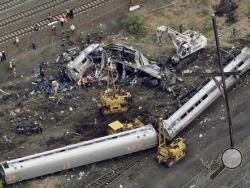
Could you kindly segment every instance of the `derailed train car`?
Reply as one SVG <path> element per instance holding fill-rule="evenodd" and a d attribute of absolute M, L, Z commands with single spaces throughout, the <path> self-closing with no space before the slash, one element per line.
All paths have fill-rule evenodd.
<path fill-rule="evenodd" d="M 132 130 L 107 136 L 87 141 L 82 142 L 72 145 L 32 155 L 25 157 L 3 162 L 1 162 L 0 168 L 0 172 L 4 179 L 6 184 L 10 184 L 57 172 L 88 164 L 109 159 L 128 154 L 152 148 L 157 145 L 157 133 L 151 124 L 147 126 Z"/>
<path fill-rule="evenodd" d="M 200 114 L 212 103 L 221 95 L 221 92 L 217 85 L 222 83 L 220 76 L 214 78 L 218 81 L 211 80 L 196 94 L 180 108 L 171 116 L 166 120 L 163 121 L 164 127 L 164 131 L 165 135 L 168 140 L 172 140 L 176 135 L 186 127 Z M 238 56 L 234 59 L 224 68 L 224 72 L 238 71 L 239 75 L 235 76 L 231 75 L 232 76 L 226 76 L 226 87 L 229 88 L 239 79 L 239 77 L 246 73 L 250 68 L 250 48 L 244 47 Z M 215 83 L 218 82 L 218 84 Z"/>

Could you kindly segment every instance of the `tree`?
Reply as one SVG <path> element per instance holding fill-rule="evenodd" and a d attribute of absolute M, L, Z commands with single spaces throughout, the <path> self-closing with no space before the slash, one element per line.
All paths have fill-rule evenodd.
<path fill-rule="evenodd" d="M 124 28 L 128 30 L 130 32 L 135 34 L 142 33 L 144 30 L 144 23 L 142 19 L 140 17 L 136 16 L 129 16 L 123 20 L 123 24 Z"/>

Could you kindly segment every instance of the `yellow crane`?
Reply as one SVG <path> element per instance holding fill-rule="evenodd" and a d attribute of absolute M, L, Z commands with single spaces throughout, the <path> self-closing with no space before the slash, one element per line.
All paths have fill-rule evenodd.
<path fill-rule="evenodd" d="M 128 110 L 128 104 L 132 96 L 131 96 L 130 92 L 127 92 L 122 89 L 118 88 L 115 87 L 113 72 L 114 71 L 113 69 L 112 62 L 110 62 L 110 64 L 108 68 L 108 80 L 107 89 L 103 92 L 101 92 L 101 95 L 99 100 L 97 100 L 97 106 L 100 110 L 103 115 L 107 115 L 116 113 L 125 112 Z"/>
<path fill-rule="evenodd" d="M 169 167 L 176 163 L 178 161 L 184 158 L 186 154 L 186 147 L 185 140 L 181 138 L 178 138 L 168 145 L 167 146 L 166 141 L 163 130 L 163 121 L 164 120 L 160 119 L 159 126 L 159 131 L 158 140 L 159 144 L 158 145 L 158 149 L 157 158 L 159 163 L 164 163 Z"/>

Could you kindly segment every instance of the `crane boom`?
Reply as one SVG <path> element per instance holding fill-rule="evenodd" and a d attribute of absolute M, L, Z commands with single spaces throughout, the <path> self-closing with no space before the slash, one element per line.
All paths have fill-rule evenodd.
<path fill-rule="evenodd" d="M 198 51 L 203 49 L 206 48 L 207 44 L 207 38 L 203 35 L 197 31 L 189 30 L 188 30 L 183 33 L 181 33 L 169 27 L 162 25 L 157 28 L 157 32 L 165 33 L 166 32 L 171 40 L 176 50 L 176 57 L 173 57 L 173 59 L 175 59 L 176 63 L 178 63 L 180 59 L 184 59 L 184 58 L 197 52 Z"/>

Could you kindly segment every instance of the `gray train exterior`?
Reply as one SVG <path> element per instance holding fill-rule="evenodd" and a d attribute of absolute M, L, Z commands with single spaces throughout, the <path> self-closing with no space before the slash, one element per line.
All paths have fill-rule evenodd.
<path fill-rule="evenodd" d="M 221 91 L 218 88 L 214 80 L 209 81 L 202 89 L 180 108 L 171 116 L 166 120 L 163 121 L 164 131 L 165 135 L 168 140 L 172 140 L 176 135 L 186 127 L 200 114 L 212 103 L 221 95 Z M 241 53 L 224 68 L 224 72 L 239 71 L 241 76 L 242 75 L 247 72 L 250 68 L 250 49 L 246 47 L 242 49 Z M 231 87 L 235 83 L 239 77 L 237 76 L 227 76 L 226 80 L 226 84 L 227 88 Z M 221 84 L 221 77 L 219 76 L 214 78 Z"/>
<path fill-rule="evenodd" d="M 10 184 L 25 180 L 31 179 L 37 177 L 61 171 L 88 164 L 97 162 L 140 151 L 152 148 L 157 145 L 157 133 L 151 124 L 141 128 L 140 128 L 103 137 L 87 141 L 82 142 L 64 147 L 36 154 L 25 157 L 3 162 L 1 162 L 0 169 L 1 174 L 4 178 L 6 184 Z"/>

